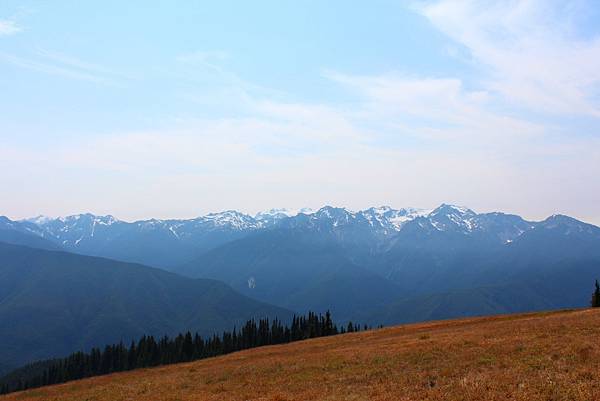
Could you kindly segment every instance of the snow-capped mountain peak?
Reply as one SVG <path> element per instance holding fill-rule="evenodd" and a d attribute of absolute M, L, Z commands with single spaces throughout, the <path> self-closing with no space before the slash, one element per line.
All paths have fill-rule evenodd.
<path fill-rule="evenodd" d="M 234 210 L 228 210 L 222 212 L 214 213 L 210 213 L 200 218 L 206 222 L 211 222 L 216 227 L 228 227 L 233 229 L 242 230 L 258 228 L 260 226 L 252 216 L 241 213 Z"/>
<path fill-rule="evenodd" d="M 313 213 L 316 216 L 331 218 L 338 218 L 340 217 L 345 219 L 349 219 L 349 216 L 356 214 L 352 211 L 351 211 L 344 207 L 325 206 Z"/>
<path fill-rule="evenodd" d="M 297 216 L 299 214 L 311 214 L 315 212 L 310 208 L 291 209 L 285 208 L 275 208 L 268 210 L 259 212 L 253 217 L 257 220 L 269 220 L 278 219 Z"/>
<path fill-rule="evenodd" d="M 369 222 L 372 226 L 379 225 L 385 229 L 388 229 L 394 231 L 399 231 L 405 223 L 419 217 L 425 216 L 429 214 L 430 210 L 411 208 L 394 209 L 388 206 L 381 206 L 379 207 L 373 207 L 363 210 L 360 212 Z"/>
<path fill-rule="evenodd" d="M 75 224 L 79 223 L 86 224 L 92 224 L 111 225 L 120 221 L 111 215 L 96 215 L 89 213 L 79 214 L 66 216 L 62 216 L 55 219 L 47 218 L 41 216 L 31 219 L 27 220 L 39 225 L 45 225 L 50 224 L 53 222 L 59 222 L 71 224 Z"/>
<path fill-rule="evenodd" d="M 290 217 L 294 215 L 295 215 L 294 212 L 289 209 L 285 208 L 275 208 L 268 210 L 259 212 L 254 216 L 256 220 L 266 219 L 264 218 L 278 217 L 282 216 L 285 217 Z"/>
<path fill-rule="evenodd" d="M 111 225 L 120 222 L 111 215 L 107 215 L 105 216 L 96 216 L 94 219 L 94 224 L 107 225 Z"/>
<path fill-rule="evenodd" d="M 470 232 L 474 230 L 477 226 L 477 222 L 475 218 L 477 214 L 471 210 L 465 207 L 446 204 L 442 204 L 431 212 L 427 217 L 431 224 L 439 231 L 456 230 L 460 230 Z"/>
<path fill-rule="evenodd" d="M 467 207 L 448 204 L 443 203 L 437 208 L 430 212 L 430 216 L 434 216 L 442 214 L 445 215 L 472 216 L 476 214 L 476 213 Z"/>
<path fill-rule="evenodd" d="M 20 220 L 21 222 L 25 222 L 32 223 L 38 225 L 42 225 L 47 223 L 53 220 L 53 219 L 54 218 L 43 215 L 38 215 L 38 216 L 30 218 Z"/>

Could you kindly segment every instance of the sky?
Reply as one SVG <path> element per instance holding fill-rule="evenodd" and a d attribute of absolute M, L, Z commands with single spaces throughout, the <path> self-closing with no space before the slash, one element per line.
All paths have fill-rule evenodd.
<path fill-rule="evenodd" d="M 40 215 L 56 216 L 87 212 L 113 215 L 126 221 L 147 218 L 189 218 L 216 211 L 234 209 L 249 213 L 274 208 L 338 206 L 356 209 L 378 206 L 433 208 L 444 202 L 467 206 L 479 212 L 504 211 L 538 221 L 558 212 L 600 225 L 600 3 L 594 0 L 560 1 L 551 0 L 321 1 L 258 0 L 251 2 L 145 1 L 1 0 L 0 13 L 0 214 L 16 219 Z"/>

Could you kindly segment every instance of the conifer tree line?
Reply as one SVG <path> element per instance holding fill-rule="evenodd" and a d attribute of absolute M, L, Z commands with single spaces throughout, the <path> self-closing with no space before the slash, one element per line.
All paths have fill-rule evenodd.
<path fill-rule="evenodd" d="M 351 322 L 339 328 L 333 322 L 328 310 L 325 315 L 310 312 L 305 316 L 294 316 L 290 325 L 285 325 L 279 320 L 261 319 L 257 321 L 253 319 L 249 320 L 240 328 L 207 338 L 189 332 L 172 337 L 156 338 L 152 336 L 145 336 L 127 346 L 123 343 L 108 345 L 102 349 L 94 348 L 89 352 L 76 352 L 64 358 L 42 362 L 42 373 L 0 381 L 0 394 L 12 392 L 117 372 L 202 359 L 247 349 L 268 345 L 282 344 L 307 339 L 359 331 L 361 327 Z M 363 330 L 369 329 L 365 324 Z"/>

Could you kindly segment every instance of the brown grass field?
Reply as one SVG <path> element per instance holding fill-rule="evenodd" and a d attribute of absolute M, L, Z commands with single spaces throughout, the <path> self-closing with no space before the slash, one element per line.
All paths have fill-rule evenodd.
<path fill-rule="evenodd" d="M 259 348 L 201 361 L 103 376 L 4 396 L 0 400 L 67 400 L 72 401 L 166 400 L 173 401 L 196 400 L 268 400 L 273 401 L 296 400 L 536 400 L 600 400 L 600 310 L 578 310 L 444 321 L 400 326 L 372 331 L 304 341 L 287 345 Z"/>

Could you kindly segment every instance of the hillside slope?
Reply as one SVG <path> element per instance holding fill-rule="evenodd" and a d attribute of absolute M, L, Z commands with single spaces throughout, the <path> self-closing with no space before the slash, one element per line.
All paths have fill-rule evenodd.
<path fill-rule="evenodd" d="M 34 233 L 27 231 L 26 227 L 22 227 L 22 224 L 10 220 L 4 216 L 0 216 L 0 242 L 31 247 L 36 248 L 50 250 L 61 250 L 62 248 L 56 243 L 39 236 Z"/>
<path fill-rule="evenodd" d="M 0 243 L 0 338 L 0 372 L 15 368 L 25 363 L 44 359 L 121 341 L 127 342 L 145 335 L 170 335 L 189 330 L 208 335 L 239 325 L 252 317 L 278 317 L 286 319 L 292 316 L 290 311 L 252 300 L 236 292 L 228 286 L 218 281 L 186 278 L 154 268 L 100 258 L 84 256 L 63 252 L 56 252 Z"/>
<path fill-rule="evenodd" d="M 215 279 L 229 284 L 238 292 L 258 300 L 294 310 L 330 310 L 339 322 L 346 322 L 350 320 L 366 322 L 374 312 L 397 299 L 400 289 L 393 283 L 380 276 L 352 263 L 343 250 L 330 236 L 317 233 L 276 229 L 257 234 L 219 247 L 207 253 L 195 263 L 183 266 L 176 272 L 186 276 Z"/>
<path fill-rule="evenodd" d="M 1 401 L 18 400 L 72 401 L 79 400 L 112 401 L 137 399 L 154 400 L 357 400 L 584 400 L 600 399 L 600 345 L 596 340 L 600 332 L 600 310 L 580 310 L 467 319 L 416 324 L 305 341 L 286 345 L 261 348 L 201 361 L 94 378 L 0 397 Z"/>

